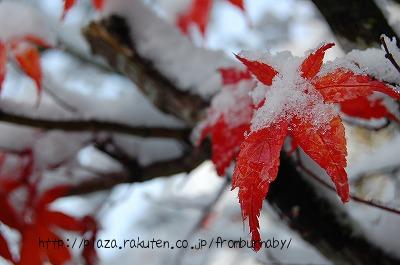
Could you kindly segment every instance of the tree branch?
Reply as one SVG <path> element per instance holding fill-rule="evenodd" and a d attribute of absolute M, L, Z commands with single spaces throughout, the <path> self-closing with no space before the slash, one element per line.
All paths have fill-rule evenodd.
<path fill-rule="evenodd" d="M 180 90 L 169 80 L 154 68 L 151 62 L 141 57 L 136 51 L 133 43 L 130 37 L 129 29 L 124 19 L 116 16 L 112 16 L 99 22 L 94 22 L 84 29 L 83 32 L 91 47 L 93 53 L 103 56 L 115 70 L 130 78 L 137 86 L 159 110 L 173 115 L 181 119 L 191 125 L 195 125 L 201 118 L 205 109 L 209 104 L 200 97 Z"/>
<path fill-rule="evenodd" d="M 384 34 L 390 37 L 396 36 L 396 34 L 387 22 L 382 12 L 373 0 L 338 0 L 334 1 L 328 0 L 313 0 L 314 3 L 318 8 L 326 20 L 343 49 L 348 52 L 354 49 L 364 49 L 372 47 L 380 47 L 380 36 Z"/>
<path fill-rule="evenodd" d="M 195 149 L 190 152 L 187 152 L 179 158 L 155 163 L 147 166 L 140 166 L 136 161 L 132 160 L 125 172 L 115 173 L 100 177 L 80 183 L 71 189 L 69 195 L 85 194 L 102 190 L 107 190 L 111 189 L 117 185 L 125 183 L 138 183 L 152 180 L 156 178 L 172 176 L 172 175 L 184 172 L 190 172 L 210 157 L 209 147 L 206 146 L 200 149 Z M 125 160 L 122 164 L 126 167 L 127 164 Z"/>
<path fill-rule="evenodd" d="M 40 118 L 32 118 L 0 111 L 0 122 L 2 122 L 25 126 L 50 130 L 57 130 L 79 132 L 85 131 L 102 132 L 102 131 L 109 132 L 126 134 L 144 137 L 151 137 L 172 138 L 180 140 L 187 140 L 191 131 L 187 129 L 150 128 L 132 126 L 120 123 L 94 120 L 67 120 L 69 121 L 52 120 Z"/>

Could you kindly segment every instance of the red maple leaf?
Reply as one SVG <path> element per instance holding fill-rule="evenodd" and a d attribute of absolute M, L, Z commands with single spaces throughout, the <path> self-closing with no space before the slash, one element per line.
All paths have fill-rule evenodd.
<path fill-rule="evenodd" d="M 199 30 L 203 37 L 205 35 L 209 20 L 210 15 L 212 10 L 213 0 L 192 0 L 191 4 L 188 10 L 178 16 L 176 24 L 183 34 L 187 35 L 189 32 L 189 27 L 193 25 L 198 27 Z M 244 4 L 244 0 L 228 0 L 231 4 L 239 8 L 244 11 L 245 9 Z"/>
<path fill-rule="evenodd" d="M 322 167 L 331 178 L 343 203 L 349 200 L 349 188 L 345 168 L 347 163 L 346 158 L 347 153 L 344 127 L 338 114 L 330 113 L 316 113 L 323 118 L 328 116 L 329 120 L 323 120 L 323 124 L 316 124 L 315 116 L 308 114 L 318 108 L 324 111 L 330 110 L 328 103 L 335 103 L 346 102 L 371 95 L 375 92 L 381 92 L 400 100 L 400 94 L 387 85 L 368 76 L 355 73 L 347 69 L 341 68 L 322 76 L 317 76 L 321 68 L 325 51 L 335 44 L 330 43 L 322 46 L 306 58 L 301 64 L 296 79 L 287 78 L 272 67 L 261 61 L 251 60 L 240 56 L 236 56 L 260 82 L 264 84 L 267 91 L 274 92 L 287 86 L 291 86 L 290 94 L 285 95 L 284 101 L 289 97 L 298 97 L 282 105 L 282 109 L 272 110 L 273 119 L 260 126 L 252 128 L 252 132 L 247 136 L 241 145 L 233 177 L 232 189 L 239 188 L 239 201 L 241 205 L 243 218 L 248 219 L 255 251 L 261 248 L 258 219 L 263 201 L 267 194 L 269 186 L 277 176 L 279 164 L 279 157 L 285 137 L 290 134 L 298 145 L 318 164 Z M 265 97 L 264 106 L 253 115 L 253 122 L 263 116 L 269 108 L 272 98 Z M 308 100 L 301 110 L 298 106 L 299 96 Z"/>
<path fill-rule="evenodd" d="M 64 5 L 63 10 L 62 19 L 64 19 L 66 15 L 72 7 L 76 4 L 76 0 L 64 0 Z M 103 10 L 104 6 L 104 0 L 92 0 L 92 4 L 97 11 L 99 11 Z"/>

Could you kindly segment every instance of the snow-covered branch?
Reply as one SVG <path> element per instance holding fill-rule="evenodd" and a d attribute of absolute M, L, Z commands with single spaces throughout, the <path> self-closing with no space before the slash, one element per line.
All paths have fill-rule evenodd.
<path fill-rule="evenodd" d="M 91 46 L 93 53 L 104 56 L 113 68 L 130 78 L 155 106 L 162 111 L 173 115 L 192 125 L 199 121 L 203 114 L 204 109 L 207 107 L 207 102 L 199 96 L 181 90 L 157 70 L 153 66 L 151 62 L 141 57 L 133 47 L 131 41 L 126 37 L 130 34 L 124 19 L 114 16 L 100 22 L 90 24 L 84 31 L 84 33 Z"/>

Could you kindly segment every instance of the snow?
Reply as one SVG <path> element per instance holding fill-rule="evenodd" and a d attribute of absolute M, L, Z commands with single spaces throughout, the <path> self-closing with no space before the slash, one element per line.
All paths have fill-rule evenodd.
<path fill-rule="evenodd" d="M 105 15 L 116 14 L 126 18 L 131 30 L 132 40 L 141 56 L 150 60 L 155 66 L 160 71 L 172 81 L 181 89 L 207 98 L 216 93 L 220 88 L 221 80 L 216 69 L 223 67 L 232 66 L 238 64 L 231 60 L 221 51 L 213 51 L 203 48 L 197 47 L 186 37 L 179 32 L 176 28 L 165 22 L 155 14 L 139 0 L 125 1 L 127 0 L 115 0 L 113 1 L 107 1 Z"/>
<path fill-rule="evenodd" d="M 225 120 L 229 126 L 234 127 L 248 122 L 249 116 L 253 115 L 252 114 L 252 110 L 248 107 L 252 104 L 250 96 L 250 93 L 253 89 L 255 85 L 255 81 L 251 80 L 242 80 L 237 84 L 227 85 L 222 88 L 221 92 L 216 95 L 212 100 L 208 119 L 210 124 L 214 124 L 221 114 L 223 114 Z"/>
<path fill-rule="evenodd" d="M 395 84 L 400 84 L 400 77 L 399 73 L 390 61 L 385 58 L 385 51 L 382 49 L 374 48 L 370 48 L 365 50 L 353 50 L 343 57 L 335 59 L 336 60 L 324 64 L 318 75 L 322 76 L 330 72 L 334 69 L 341 67 L 348 69 L 356 73 L 370 75 L 380 80 Z M 388 45 L 390 51 L 397 62 L 400 62 L 400 50 L 397 48 L 395 38 L 390 39 L 384 35 L 385 40 Z"/>
<path fill-rule="evenodd" d="M 55 45 L 56 34 L 55 29 L 48 22 L 41 12 L 32 6 L 13 0 L 6 0 L 0 2 L 0 39 L 3 41 L 8 41 L 16 37 L 21 37 L 27 35 L 34 35 L 41 38 L 51 45 Z"/>

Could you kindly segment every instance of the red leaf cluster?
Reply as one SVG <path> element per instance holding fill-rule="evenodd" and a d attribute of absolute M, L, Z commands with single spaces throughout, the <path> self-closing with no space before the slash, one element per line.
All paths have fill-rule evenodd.
<path fill-rule="evenodd" d="M 40 265 L 47 261 L 55 265 L 59 265 L 66 264 L 72 257 L 68 247 L 65 245 L 54 247 L 40 247 L 38 243 L 39 239 L 44 241 L 51 240 L 62 240 L 57 233 L 58 229 L 84 234 L 91 230 L 92 238 L 96 235 L 97 229 L 97 225 L 94 219 L 89 216 L 79 219 L 49 208 L 51 203 L 68 193 L 69 186 L 56 186 L 41 193 L 37 188 L 38 182 L 33 180 L 35 173 L 34 159 L 31 151 L 27 151 L 20 154 L 21 164 L 19 168 L 13 173 L 13 176 L 2 176 L 0 182 L 0 205 L 2 209 L 0 213 L 0 221 L 9 227 L 18 231 L 21 235 L 20 257 L 18 261 L 12 256 L 7 243 L 3 236 L 0 233 L 0 255 L 14 264 L 23 265 Z M 21 189 L 27 191 L 27 196 L 24 205 L 15 206 L 10 200 L 11 194 L 15 191 Z M 92 264 L 96 256 L 95 251 L 88 246 L 84 251 L 83 255 L 88 264 Z"/>
<path fill-rule="evenodd" d="M 238 188 L 243 219 L 248 219 L 255 250 L 260 250 L 259 217 L 263 202 L 267 194 L 270 185 L 275 179 L 278 173 L 280 152 L 287 134 L 291 136 L 295 145 L 301 147 L 305 153 L 324 169 L 331 178 L 343 203 L 349 200 L 349 186 L 345 169 L 347 162 L 346 158 L 347 154 L 345 131 L 340 116 L 336 115 L 324 126 L 316 128 L 311 119 L 300 110 L 291 118 L 284 116 L 258 130 L 250 132 L 245 138 L 244 134 L 250 127 L 252 117 L 238 127 L 234 131 L 225 122 L 222 114 L 217 122 L 203 129 L 202 136 L 209 134 L 212 140 L 213 161 L 216 166 L 218 174 L 223 174 L 226 168 L 236 156 L 236 165 L 233 176 L 232 189 Z M 343 68 L 338 68 L 324 75 L 318 75 L 322 66 L 325 51 L 335 44 L 330 43 L 324 45 L 308 56 L 301 64 L 299 70 L 300 77 L 321 94 L 325 103 L 338 103 L 341 107 L 342 111 L 348 115 L 364 118 L 397 118 L 386 109 L 380 99 L 370 99 L 374 92 L 379 92 L 396 99 L 400 99 L 400 94 L 387 85 L 367 75 L 359 74 Z M 271 66 L 259 61 L 236 56 L 260 82 L 271 89 L 279 89 L 273 87 L 274 78 L 281 78 L 280 74 Z M 268 99 L 264 99 L 261 105 L 268 106 Z M 249 104 L 255 112 L 260 105 L 256 106 Z M 236 145 L 240 143 L 240 147 L 239 152 Z"/>

